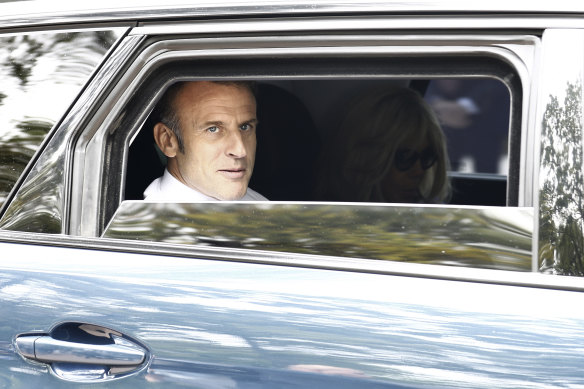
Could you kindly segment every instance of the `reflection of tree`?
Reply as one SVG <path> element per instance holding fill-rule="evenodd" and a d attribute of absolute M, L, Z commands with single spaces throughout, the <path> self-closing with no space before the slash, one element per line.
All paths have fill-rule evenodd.
<path fill-rule="evenodd" d="M 0 204 L 4 199 L 1 195 L 9 192 L 14 184 L 18 179 L 25 166 L 35 153 L 36 149 L 52 126 L 52 123 L 45 121 L 38 121 L 30 120 L 18 123 L 16 127 L 20 130 L 6 142 L 0 142 L 0 166 L 11 168 L 7 169 L 0 169 Z"/>
<path fill-rule="evenodd" d="M 584 276 L 584 237 L 583 232 L 584 210 L 582 206 L 584 182 L 581 170 L 582 166 L 582 109 L 581 84 L 578 82 L 574 84 L 568 82 L 564 103 L 560 103 L 557 97 L 551 96 L 545 112 L 543 124 L 542 177 L 544 182 L 540 192 L 540 262 L 542 271 L 552 271 L 559 274 Z"/>
<path fill-rule="evenodd" d="M 0 207 L 55 122 L 59 119 L 76 94 L 116 39 L 115 33 L 108 31 L 91 31 L 87 32 L 63 32 L 40 34 L 17 34 L 0 37 L 0 147 Z M 49 112 L 42 104 L 54 109 Z M 38 100 L 47 102 L 39 105 Z M 58 90 L 55 86 L 64 87 Z"/>
<path fill-rule="evenodd" d="M 12 76 L 18 78 L 22 86 L 25 86 L 28 82 L 38 58 L 43 54 L 43 43 L 27 35 L 23 35 L 21 40 L 16 37 L 12 37 L 3 42 L 8 44 L 8 50 L 14 51 L 25 45 L 26 49 L 18 51 L 24 51 L 24 54 L 19 56 L 12 56 L 11 60 L 8 64 Z"/>
<path fill-rule="evenodd" d="M 154 204 L 140 203 L 124 203 L 115 220 L 106 233 L 108 237 L 215 246 L 310 254 L 379 259 L 410 262 L 454 265 L 529 271 L 531 267 L 531 233 L 515 226 L 504 218 L 497 219 L 481 211 L 434 208 L 417 208 L 349 205 L 277 205 L 266 208 L 253 205 L 203 204 Z"/>

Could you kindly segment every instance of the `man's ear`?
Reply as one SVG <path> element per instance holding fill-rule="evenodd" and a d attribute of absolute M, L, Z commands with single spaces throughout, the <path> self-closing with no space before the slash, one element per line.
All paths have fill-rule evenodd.
<path fill-rule="evenodd" d="M 154 138 L 156 143 L 162 152 L 169 158 L 175 157 L 179 150 L 178 141 L 174 132 L 163 123 L 159 122 L 154 126 L 153 131 Z"/>

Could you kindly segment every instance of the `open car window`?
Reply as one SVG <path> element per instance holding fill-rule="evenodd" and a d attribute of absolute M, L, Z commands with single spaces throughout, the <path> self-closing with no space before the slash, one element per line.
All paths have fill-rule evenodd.
<path fill-rule="evenodd" d="M 173 244 L 303 254 L 361 258 L 521 271 L 531 271 L 533 208 L 507 208 L 507 197 L 511 100 L 508 85 L 495 77 L 417 79 L 390 78 L 371 80 L 258 80 L 256 93 L 258 120 L 256 165 L 249 186 L 267 197 L 270 203 L 155 203 L 142 200 L 145 186 L 164 173 L 166 158 L 155 145 L 152 133 L 153 122 L 148 118 L 130 146 L 124 201 L 102 236 L 110 238 L 153 241 Z M 320 184 L 327 178 L 322 175 L 328 148 L 339 143 L 344 116 L 361 97 L 373 92 L 409 89 L 424 97 L 435 118 L 440 122 L 448 152 L 447 174 L 451 192 L 446 200 L 437 204 L 396 204 L 383 199 L 342 202 L 334 194 L 329 198 L 319 192 Z M 374 153 L 379 144 L 371 144 L 365 153 Z M 369 118 L 363 117 L 359 124 L 366 126 Z M 463 209 L 456 209 L 461 204 L 474 205 Z M 357 158 L 348 153 L 341 158 Z M 355 126 L 354 132 L 366 130 Z"/>
<path fill-rule="evenodd" d="M 103 236 L 108 238 L 163 242 L 172 246 L 210 247 L 233 250 L 252 250 L 266 254 L 276 252 L 339 257 L 352 257 L 396 261 L 523 271 L 532 271 L 533 207 L 519 207 L 519 189 L 522 88 L 519 75 L 505 63 L 491 60 L 481 61 L 462 57 L 430 68 L 423 60 L 402 58 L 398 61 L 367 61 L 369 72 L 379 72 L 377 77 L 364 76 L 363 70 L 350 60 L 340 67 L 345 76 L 318 76 L 319 72 L 330 72 L 331 68 L 321 63 L 298 63 L 311 77 L 286 77 L 290 65 L 282 67 L 281 63 L 261 63 L 263 71 L 278 73 L 277 77 L 245 77 L 255 82 L 258 120 L 256 164 L 249 186 L 268 198 L 270 202 L 184 203 L 142 201 L 144 190 L 152 181 L 164 173 L 166 158 L 156 146 L 152 136 L 153 121 L 150 115 L 145 116 L 130 143 L 123 192 L 124 200 L 104 230 Z M 384 198 L 344 198 L 320 192 L 328 151 L 343 139 L 343 118 L 362 98 L 376 91 L 407 89 L 419 95 L 442 128 L 447 152 L 445 168 L 450 189 L 444 198 L 400 204 Z M 157 88 L 156 96 L 176 81 L 221 80 L 242 79 L 231 77 L 205 77 L 181 66 L 173 70 L 174 79 Z M 443 108 L 451 100 L 461 105 L 467 114 L 445 112 Z M 449 83 L 460 84 L 458 95 L 448 94 L 441 95 L 440 84 L 447 87 Z M 407 66 L 414 67 L 418 75 L 413 77 L 401 74 Z M 243 71 L 258 72 L 251 60 Z M 355 132 L 364 131 L 368 118 L 362 117 L 362 128 L 354 127 Z M 341 158 L 355 158 L 347 148 Z M 157 102 L 155 98 L 150 104 L 149 114 Z M 373 153 L 373 144 L 365 153 Z"/>
<path fill-rule="evenodd" d="M 514 37 L 504 44 L 481 37 L 476 42 L 487 55 L 478 55 L 456 37 L 441 37 L 444 55 L 429 50 L 424 40 L 394 37 L 366 48 L 343 38 L 330 38 L 330 53 L 320 57 L 315 40 L 307 49 L 305 40 L 292 37 L 282 40 L 283 50 L 276 51 L 257 44 L 253 37 L 218 41 L 183 37 L 176 39 L 133 40 L 132 44 L 143 45 L 143 56 L 126 70 L 96 112 L 96 126 L 80 129 L 72 165 L 72 200 L 66 231 L 72 234 L 167 243 L 175 247 L 234 249 L 350 257 L 526 271 L 533 269 L 533 198 L 529 186 L 530 168 L 521 146 L 534 137 L 527 137 L 524 105 L 530 94 L 523 64 L 531 62 L 529 47 L 536 41 L 530 37 Z M 178 81 L 238 81 L 255 81 L 258 124 L 255 166 L 249 186 L 269 199 L 262 203 L 173 204 L 142 201 L 145 188 L 164 172 L 166 160 L 152 139 L 152 113 L 166 90 Z M 366 114 L 361 122 L 342 132 L 344 117 L 367 96 L 397 88 L 419 95 L 444 133 L 445 162 L 441 165 L 449 192 L 434 192 L 425 198 L 398 202 L 386 197 L 379 178 L 366 197 L 341 197 L 338 190 L 318 192 L 328 173 L 321 168 L 330 160 L 326 150 L 335 152 L 339 162 L 359 160 L 352 154 L 359 144 L 359 156 L 369 156 L 393 143 L 394 134 L 384 143 L 372 139 L 358 140 L 339 153 L 335 145 L 345 139 L 345 134 L 366 132 Z M 453 115 L 439 111 L 437 84 L 462 81 L 463 93 L 454 100 L 463 103 L 470 122 L 485 124 L 479 129 L 445 131 Z M 436 151 L 405 129 L 395 137 L 413 138 L 413 147 L 394 148 L 388 161 L 396 161 L 401 152 L 401 172 L 414 165 L 430 171 L 439 165 Z M 488 103 L 496 103 L 503 119 L 499 124 L 486 123 Z M 14 229 L 28 222 L 22 218 L 4 223 Z M 238 45 L 239 49 L 226 54 L 222 46 Z M 492 85 L 471 91 L 470 83 Z M 360 189 L 360 185 L 342 183 L 341 188 Z M 523 47 L 515 53 L 514 45 Z M 403 252 L 395 247 L 409 247 Z"/>
<path fill-rule="evenodd" d="M 433 203 L 467 205 L 515 205 L 517 200 L 512 192 L 508 193 L 511 104 L 508 85 L 495 77 L 448 79 L 361 79 L 257 81 L 256 101 L 258 120 L 256 162 L 249 186 L 272 201 L 330 201 L 392 203 Z M 404 139 L 418 137 L 419 128 L 404 128 L 392 123 L 392 112 L 378 119 L 375 115 L 397 103 L 406 106 L 413 102 L 402 100 L 402 91 L 411 91 L 426 99 L 426 108 L 441 127 L 437 130 L 442 134 L 445 154 L 439 160 L 435 153 L 424 179 L 438 181 L 441 168 L 445 177 L 441 194 L 437 188 L 431 195 L 411 199 L 380 195 L 370 193 L 387 185 L 399 186 L 400 182 L 386 184 L 382 175 L 389 174 L 375 169 L 389 169 L 381 164 L 394 165 L 382 159 L 398 159 Z M 151 182 L 164 173 L 166 158 L 155 143 L 152 130 L 155 123 L 149 116 L 130 146 L 124 196 L 128 200 L 144 199 L 144 191 Z M 368 107 L 363 101 L 369 99 L 373 105 L 380 103 L 371 96 L 377 94 L 390 101 L 379 107 Z M 410 126 L 420 121 L 405 119 L 402 126 Z M 449 91 L 449 85 L 460 85 L 459 90 Z M 395 109 L 395 116 L 405 111 L 400 107 Z M 418 112 L 402 113 L 415 118 Z"/>

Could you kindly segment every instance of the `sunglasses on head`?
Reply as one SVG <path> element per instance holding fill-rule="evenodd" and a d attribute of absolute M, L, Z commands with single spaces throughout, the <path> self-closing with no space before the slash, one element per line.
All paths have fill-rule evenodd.
<path fill-rule="evenodd" d="M 419 152 L 409 149 L 397 149 L 394 159 L 394 165 L 398 170 L 402 171 L 406 171 L 412 168 L 417 162 L 419 160 L 421 164 L 422 169 L 426 170 L 433 166 L 437 161 L 438 157 L 432 149 L 429 148 Z"/>

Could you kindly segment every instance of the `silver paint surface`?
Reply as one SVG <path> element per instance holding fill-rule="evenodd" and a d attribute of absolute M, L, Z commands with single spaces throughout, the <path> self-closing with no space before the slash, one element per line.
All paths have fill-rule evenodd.
<path fill-rule="evenodd" d="M 147 370 L 122 380 L 125 385 L 162 385 L 213 387 L 221 382 L 230 387 L 275 387 L 279 379 L 297 383 L 293 387 L 310 387 L 314 379 L 338 380 L 348 386 L 378 383 L 455 388 L 567 387 L 584 384 L 580 368 L 584 362 L 584 312 L 576 307 L 582 306 L 584 294 L 576 292 L 362 273 L 192 259 L 16 244 L 4 244 L 4 253 L 18 255 L 19 260 L 0 264 L 0 309 L 12 315 L 0 318 L 0 338 L 10 340 L 19 332 L 44 331 L 62 321 L 85 321 L 114 329 L 143 342 L 153 353 L 153 362 Z M 44 366 L 30 364 L 17 357 L 10 343 L 5 341 L 0 346 L 0 383 L 14 387 L 20 384 L 62 387 L 60 380 L 48 380 Z"/>

